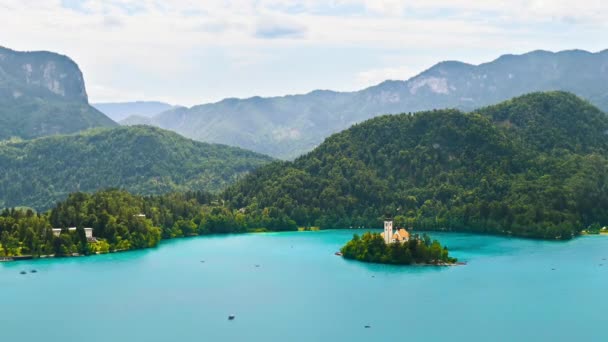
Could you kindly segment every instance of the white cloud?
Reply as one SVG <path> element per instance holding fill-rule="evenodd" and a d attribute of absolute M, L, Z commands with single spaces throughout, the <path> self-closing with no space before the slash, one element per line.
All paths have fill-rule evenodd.
<path fill-rule="evenodd" d="M 405 10 L 407 2 L 398 0 L 364 0 L 365 6 L 368 10 L 384 15 L 393 16 L 398 16 L 402 15 Z"/>
<path fill-rule="evenodd" d="M 259 38 L 266 39 L 295 38 L 303 38 L 306 32 L 306 27 L 298 22 L 281 18 L 267 16 L 258 19 L 255 30 L 255 36 Z"/>
<path fill-rule="evenodd" d="M 109 29 L 121 27 L 125 24 L 124 23 L 120 18 L 113 16 L 105 16 L 103 19 L 102 23 L 105 28 L 111 28 Z"/>
<path fill-rule="evenodd" d="M 440 60 L 451 59 L 480 62 L 503 53 L 518 53 L 540 48 L 547 49 L 582 48 L 597 50 L 606 48 L 604 38 L 608 23 L 608 2 L 597 0 L 564 1 L 518 0 L 437 0 L 431 1 L 369 0 L 254 0 L 183 0 L 161 1 L 155 0 L 69 1 L 73 6 L 64 7 L 61 0 L 0 0 L 0 44 L 20 50 L 52 50 L 68 55 L 78 62 L 85 74 L 91 99 L 125 96 L 170 97 L 171 102 L 196 102 L 204 99 L 217 100 L 222 97 L 258 94 L 260 80 L 250 83 L 244 82 L 264 72 L 270 74 L 292 67 L 294 75 L 300 75 L 289 85 L 281 84 L 265 87 L 280 95 L 287 87 L 291 91 L 304 91 L 332 86 L 351 89 L 356 85 L 368 85 L 390 78 L 403 79 Z M 341 50 L 360 49 L 366 56 L 346 56 L 331 68 L 336 70 L 336 84 L 315 84 L 314 79 L 327 81 L 328 74 L 314 76 L 314 68 L 300 68 L 307 58 L 292 60 L 279 54 L 297 48 L 304 49 L 312 54 L 327 55 Z M 209 84 L 232 69 L 237 69 L 238 80 L 225 75 L 227 85 L 221 89 Z M 113 89 L 141 89 L 136 93 L 120 91 L 112 94 L 93 84 L 102 84 Z M 383 60 L 388 50 L 397 56 L 389 63 Z M 337 77 L 351 71 L 351 77 Z M 301 82 L 303 78 L 312 80 L 308 83 Z M 406 58 L 408 67 L 402 67 Z"/>

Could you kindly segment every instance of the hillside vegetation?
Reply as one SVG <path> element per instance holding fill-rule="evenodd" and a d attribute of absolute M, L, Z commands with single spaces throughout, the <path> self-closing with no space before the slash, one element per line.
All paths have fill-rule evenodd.
<path fill-rule="evenodd" d="M 265 210 L 277 211 L 295 220 L 298 224 L 324 227 L 378 226 L 383 215 L 391 213 L 406 226 L 416 229 L 435 229 L 507 234 L 527 237 L 569 239 L 587 226 L 608 225 L 608 116 L 596 108 L 568 92 L 532 93 L 469 114 L 455 110 L 444 110 L 377 117 L 333 135 L 312 152 L 291 162 L 276 162 L 254 172 L 227 190 L 224 196 L 234 208 L 246 208 L 247 212 Z"/>
<path fill-rule="evenodd" d="M 284 230 L 296 230 L 295 223 L 284 216 L 276 216 L 268 212 L 257 215 L 228 210 L 215 200 L 212 194 L 198 191 L 151 196 L 141 196 L 118 190 L 104 190 L 94 194 L 74 193 L 46 213 L 35 213 L 31 210 L 3 209 L 0 213 L 0 256 L 7 257 L 25 255 L 39 256 L 43 255 L 70 256 L 74 253 L 82 255 L 154 247 L 162 239 L 210 234 L 229 233 L 240 233 L 249 231 Z M 94 240 L 87 239 L 83 228 L 93 228 Z M 53 233 L 51 227 L 63 228 L 62 232 L 56 237 Z M 76 227 L 76 231 L 69 231 L 67 227 Z"/>
<path fill-rule="evenodd" d="M 26 206 L 41 209 L 49 208 L 73 192 L 83 191 L 88 192 L 110 187 L 122 188 L 137 194 L 158 194 L 176 191 L 201 190 L 217 192 L 255 168 L 272 161 L 269 157 L 233 147 L 195 142 L 168 131 L 146 126 L 136 126 L 111 129 L 95 129 L 78 134 L 47 137 L 28 141 L 6 142 L 0 144 L 0 207 Z"/>

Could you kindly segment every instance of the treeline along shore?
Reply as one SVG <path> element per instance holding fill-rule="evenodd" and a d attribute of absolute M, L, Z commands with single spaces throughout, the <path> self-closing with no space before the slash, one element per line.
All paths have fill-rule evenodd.
<path fill-rule="evenodd" d="M 261 231 L 297 230 L 296 222 L 275 211 L 265 210 L 249 214 L 244 210 L 233 210 L 226 207 L 216 196 L 203 192 L 191 192 L 152 196 L 137 196 L 121 190 L 105 190 L 93 194 L 75 193 L 49 211 L 42 213 L 37 213 L 29 209 L 6 209 L 0 212 L 0 256 L 7 260 L 24 256 L 29 257 L 86 255 L 153 247 L 163 239 L 211 234 L 234 233 Z M 84 228 L 92 228 L 93 238 L 87 238 Z"/>

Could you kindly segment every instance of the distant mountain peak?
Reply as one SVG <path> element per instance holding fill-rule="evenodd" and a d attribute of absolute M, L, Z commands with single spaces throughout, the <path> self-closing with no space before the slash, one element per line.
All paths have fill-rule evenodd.
<path fill-rule="evenodd" d="M 474 65 L 466 63 L 459 61 L 451 60 L 447 60 L 449 61 L 443 61 L 436 64 L 430 69 L 429 70 L 433 69 L 446 70 L 459 70 L 463 68 L 467 68 L 474 67 Z"/>

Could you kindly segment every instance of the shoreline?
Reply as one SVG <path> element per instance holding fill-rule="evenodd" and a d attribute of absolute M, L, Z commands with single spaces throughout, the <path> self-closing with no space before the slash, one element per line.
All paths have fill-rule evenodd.
<path fill-rule="evenodd" d="M 340 256 L 345 260 L 353 261 L 368 264 L 385 265 L 403 267 L 429 267 L 427 266 L 444 267 L 463 266 L 467 265 L 467 262 L 463 262 L 459 261 L 452 263 L 440 262 L 442 263 L 423 263 L 401 264 L 386 263 L 378 262 L 372 262 L 354 259 L 347 258 Z"/>
<path fill-rule="evenodd" d="M 596 233 L 592 232 L 582 231 L 580 235 L 583 236 L 595 236 L 608 235 L 608 231 L 600 231 Z"/>
<path fill-rule="evenodd" d="M 184 236 L 167 239 L 161 239 L 159 244 L 173 240 L 186 239 L 198 237 L 220 236 L 229 235 L 255 234 L 272 233 L 295 233 L 318 232 L 333 230 L 347 231 L 358 230 L 380 230 L 380 228 L 328 228 L 330 229 L 308 230 L 276 231 L 268 230 L 255 230 L 238 233 L 214 234 L 194 235 Z M 97 252 L 87 255 L 72 255 L 58 256 L 53 254 L 36 256 L 29 255 L 13 256 L 0 256 L 0 264 L 29 260 L 56 258 L 63 258 L 86 257 L 98 255 L 118 253 L 150 249 L 158 247 L 158 246 L 134 249 L 121 249 L 104 252 Z M 476 233 L 468 231 L 434 230 L 419 231 L 419 232 L 458 233 L 477 235 L 485 235 L 501 237 L 509 239 L 531 239 L 527 237 L 521 237 L 509 235 Z M 457 262 L 452 264 L 447 263 L 439 264 L 412 264 L 406 265 L 390 264 L 385 265 L 408 266 L 461 266 L 466 265 L 466 262 Z M 578 236 L 574 236 L 571 240 L 585 236 L 608 236 L 608 232 L 602 232 L 595 234 L 586 233 L 581 232 Z M 354 259 L 346 259 L 360 262 L 371 263 Z M 540 239 L 544 241 L 556 241 L 552 239 Z M 375 263 L 378 264 L 385 264 L 383 263 Z"/>
<path fill-rule="evenodd" d="M 401 264 L 397 264 L 377 262 L 373 262 L 360 260 L 349 258 L 344 257 L 343 253 L 339 251 L 334 253 L 334 255 L 339 256 L 346 260 L 352 260 L 365 263 L 376 264 L 388 265 L 401 266 L 462 266 L 467 265 L 467 262 L 462 262 L 458 261 L 451 263 L 446 262 L 434 263 L 423 263 Z"/>
<path fill-rule="evenodd" d="M 105 252 L 96 252 L 89 254 L 81 254 L 75 253 L 71 255 L 54 255 L 56 254 L 33 256 L 35 255 L 5 256 L 0 256 L 0 263 L 9 263 L 27 260 L 33 260 L 57 258 L 58 259 L 68 258 L 87 257 L 109 254 L 137 251 L 146 250 L 157 248 L 161 244 L 169 241 L 194 238 L 199 237 L 226 236 L 232 235 L 255 234 L 272 233 L 295 232 L 300 232 L 295 230 L 291 231 L 274 231 L 265 229 L 263 230 L 255 230 L 237 233 L 210 234 L 181 236 L 168 239 L 161 239 L 157 245 L 152 247 L 129 249 L 118 249 Z"/>
<path fill-rule="evenodd" d="M 100 252 L 96 252 L 92 254 L 86 255 L 83 254 L 73 255 L 57 256 L 53 254 L 49 255 L 32 256 L 32 255 L 13 256 L 7 257 L 0 257 L 0 263 L 5 262 L 15 262 L 29 260 L 49 259 L 60 258 L 70 258 L 85 257 L 99 255 L 117 253 L 131 251 L 142 250 L 144 249 L 136 249 L 128 250 L 124 249 L 122 250 L 117 250 L 111 251 L 104 253 Z M 146 249 L 148 248 L 143 248 Z"/>
<path fill-rule="evenodd" d="M 454 263 L 439 263 L 437 264 L 433 263 L 415 264 L 411 264 L 412 267 L 413 266 L 463 266 L 467 265 L 467 262 L 456 262 Z M 410 266 L 410 265 L 402 265 L 405 266 Z"/>

